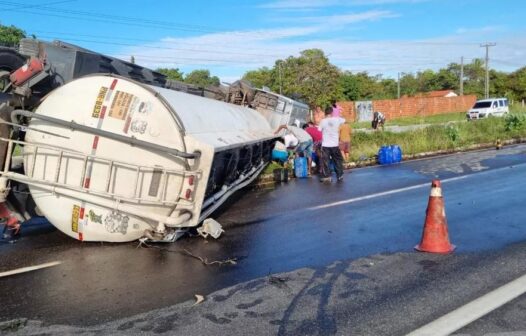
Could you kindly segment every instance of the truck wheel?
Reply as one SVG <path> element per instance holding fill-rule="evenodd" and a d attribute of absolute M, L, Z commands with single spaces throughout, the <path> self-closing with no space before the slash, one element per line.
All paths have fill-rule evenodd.
<path fill-rule="evenodd" d="M 13 49 L 5 48 L 0 48 L 0 70 L 7 71 L 11 72 L 21 67 L 25 63 L 26 59 L 21 55 Z"/>

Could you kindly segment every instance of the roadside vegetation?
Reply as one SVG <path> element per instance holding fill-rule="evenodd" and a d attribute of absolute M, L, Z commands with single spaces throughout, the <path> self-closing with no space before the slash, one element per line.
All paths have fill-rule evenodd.
<path fill-rule="evenodd" d="M 453 150 L 477 144 L 495 143 L 497 139 L 503 140 L 526 138 L 526 114 L 522 108 L 515 108 L 508 116 L 500 118 L 492 118 L 460 123 L 451 123 L 444 125 L 433 125 L 426 128 L 399 133 L 395 133 L 387 131 L 380 131 L 372 133 L 355 132 L 352 137 L 351 154 L 350 161 L 358 162 L 374 157 L 381 146 L 395 144 L 401 147 L 404 154 L 415 154 L 443 150 Z"/>

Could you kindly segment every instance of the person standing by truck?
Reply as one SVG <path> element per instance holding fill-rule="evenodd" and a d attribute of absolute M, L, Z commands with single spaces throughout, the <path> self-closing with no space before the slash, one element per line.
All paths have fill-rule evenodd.
<path fill-rule="evenodd" d="M 313 150 L 314 154 L 312 159 L 315 163 L 316 165 L 316 170 L 314 170 L 320 172 L 321 168 L 321 153 L 322 133 L 312 121 L 310 121 L 302 127 L 312 138 L 313 140 Z M 311 165 L 311 172 L 312 170 L 312 163 Z"/>
<path fill-rule="evenodd" d="M 342 155 L 345 161 L 349 160 L 350 151 L 351 137 L 352 130 L 349 123 L 345 122 L 340 126 L 339 131 L 339 147 Z"/>
<path fill-rule="evenodd" d="M 345 119 L 340 117 L 332 117 L 333 110 L 332 106 L 325 109 L 325 116 L 319 124 L 318 128 L 322 133 L 322 175 L 321 182 L 331 182 L 329 163 L 331 159 L 334 161 L 337 178 L 338 182 L 343 180 L 343 158 L 339 146 L 339 129 L 341 125 L 345 123 Z"/>

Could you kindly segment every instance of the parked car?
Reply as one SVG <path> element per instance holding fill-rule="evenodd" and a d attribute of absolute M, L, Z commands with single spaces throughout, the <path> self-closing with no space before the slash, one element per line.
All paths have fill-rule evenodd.
<path fill-rule="evenodd" d="M 500 117 L 505 115 L 509 113 L 509 106 L 507 98 L 492 98 L 490 99 L 478 100 L 470 110 L 466 114 L 467 120 L 480 119 L 492 116 Z"/>

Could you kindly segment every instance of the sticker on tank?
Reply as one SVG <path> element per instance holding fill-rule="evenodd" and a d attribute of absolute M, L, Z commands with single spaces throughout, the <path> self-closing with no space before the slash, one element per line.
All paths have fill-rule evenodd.
<path fill-rule="evenodd" d="M 112 211 L 111 213 L 105 216 L 104 221 L 104 226 L 106 230 L 110 233 L 119 233 L 123 234 L 123 235 L 127 233 L 129 218 L 128 216 L 116 211 Z"/>
<path fill-rule="evenodd" d="M 130 129 L 132 133 L 137 133 L 144 134 L 147 128 L 148 124 L 148 122 L 144 120 L 136 119 L 132 121 Z"/>
<path fill-rule="evenodd" d="M 127 116 L 131 105 L 135 95 L 125 92 L 121 91 L 117 91 L 111 105 L 109 113 L 109 116 L 121 120 L 125 120 Z"/>
<path fill-rule="evenodd" d="M 92 210 L 91 209 L 88 213 L 88 216 L 91 222 L 96 223 L 102 224 L 102 215 L 98 215 Z"/>
<path fill-rule="evenodd" d="M 148 117 L 152 111 L 153 107 L 151 102 L 147 101 L 141 101 L 136 97 L 134 97 L 131 104 L 126 120 L 123 131 L 126 135 L 129 132 L 135 133 L 144 134 L 148 128 Z"/>

